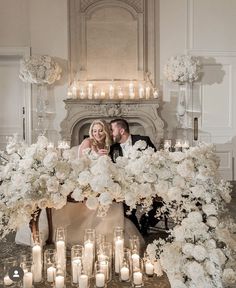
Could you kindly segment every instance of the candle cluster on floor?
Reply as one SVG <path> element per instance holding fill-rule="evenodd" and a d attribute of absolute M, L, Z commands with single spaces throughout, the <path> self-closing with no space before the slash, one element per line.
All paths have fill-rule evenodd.
<path fill-rule="evenodd" d="M 55 288 L 66 288 L 66 280 L 70 279 L 71 285 L 81 288 L 95 287 L 100 288 L 106 287 L 109 282 L 115 277 L 121 282 L 130 282 L 133 287 L 141 287 L 145 286 L 145 279 L 148 277 L 161 276 L 162 272 L 159 260 L 153 261 L 145 254 L 142 258 L 140 252 L 140 244 L 138 236 L 134 235 L 130 237 L 128 247 L 125 246 L 124 230 L 120 227 L 116 227 L 114 230 L 113 242 L 107 242 L 105 235 L 99 234 L 97 236 L 94 229 L 86 229 L 84 232 L 84 241 L 83 245 L 79 244 L 72 245 L 70 252 L 71 258 L 67 263 L 66 250 L 66 232 L 65 228 L 57 228 L 55 238 L 55 248 L 51 248 L 45 249 L 44 254 L 39 234 L 33 235 L 32 254 L 30 257 L 22 256 L 19 264 L 25 273 L 21 282 L 21 287 L 26 288 L 32 288 L 34 283 L 40 283 L 43 281 Z M 8 274 L 9 268 L 13 265 L 17 265 L 17 260 L 7 262 L 3 280 L 5 286 L 11 286 L 13 283 Z"/>

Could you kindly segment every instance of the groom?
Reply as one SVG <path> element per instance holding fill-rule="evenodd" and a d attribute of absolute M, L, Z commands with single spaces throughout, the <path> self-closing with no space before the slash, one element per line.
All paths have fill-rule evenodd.
<path fill-rule="evenodd" d="M 119 120 L 119 118 L 111 121 L 110 124 L 111 128 L 112 136 L 114 143 L 110 148 L 110 154 L 113 161 L 115 163 L 115 159 L 119 156 L 125 156 L 130 146 L 133 146 L 137 141 L 141 140 L 146 142 L 147 143 L 147 147 L 151 147 L 156 151 L 154 144 L 153 144 L 148 136 L 134 135 L 130 134 L 129 125 L 127 121 L 121 118 Z M 136 209 L 132 209 L 131 215 L 126 215 L 126 211 L 128 210 L 128 207 L 125 203 L 124 206 L 125 216 L 129 218 L 135 224 L 139 231 L 141 230 L 142 234 L 146 234 L 148 226 L 148 225 L 152 225 L 151 220 L 148 216 L 144 215 L 142 215 L 141 219 L 143 224 L 141 228 L 140 230 L 140 228 L 137 217 L 136 216 Z"/>

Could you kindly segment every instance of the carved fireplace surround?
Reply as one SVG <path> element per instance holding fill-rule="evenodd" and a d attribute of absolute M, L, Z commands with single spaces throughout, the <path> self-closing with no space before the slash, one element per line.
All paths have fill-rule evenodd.
<path fill-rule="evenodd" d="M 92 121 L 96 119 L 103 119 L 108 122 L 115 118 L 124 118 L 129 122 L 130 128 L 132 134 L 140 134 L 149 136 L 154 144 L 157 146 L 163 137 L 163 130 L 164 124 L 158 114 L 158 108 L 159 106 L 156 99 L 148 100 L 128 100 L 104 100 L 106 101 L 98 100 L 76 99 L 69 99 L 65 100 L 65 109 L 67 110 L 67 114 L 61 125 L 61 132 L 62 139 L 69 141 L 72 147 L 80 144 L 84 138 L 88 133 L 89 127 Z"/>

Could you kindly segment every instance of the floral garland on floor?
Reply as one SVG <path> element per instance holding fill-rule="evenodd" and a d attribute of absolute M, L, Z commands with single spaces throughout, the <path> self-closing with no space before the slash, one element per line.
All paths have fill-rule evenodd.
<path fill-rule="evenodd" d="M 130 150 L 127 157 L 117 157 L 117 163 L 113 163 L 108 156 L 99 157 L 88 150 L 81 159 L 76 160 L 71 150 L 60 150 L 51 147 L 44 136 L 39 137 L 37 143 L 28 146 L 23 142 L 18 141 L 16 136 L 10 137 L 5 152 L 1 152 L 2 165 L 0 167 L 0 225 L 1 237 L 30 221 L 32 213 L 38 208 L 52 207 L 59 209 L 66 204 L 68 195 L 78 201 L 84 201 L 90 209 L 98 209 L 100 214 L 105 213 L 113 201 L 119 202 L 123 201 L 132 208 L 141 205 L 146 210 L 150 209 L 154 197 L 161 197 L 165 203 L 157 213 L 157 217 L 167 212 L 176 224 L 167 240 L 156 240 L 147 246 L 147 252 L 151 258 L 159 258 L 173 288 L 200 288 L 221 287 L 236 283 L 235 265 L 236 237 L 236 226 L 232 219 L 222 213 L 225 209 L 225 203 L 231 202 L 230 185 L 219 177 L 218 170 L 219 161 L 215 154 L 213 145 L 203 144 L 191 148 L 185 152 L 172 152 L 160 151 L 154 152 L 152 148 L 146 149 L 146 142 L 138 141 Z"/>

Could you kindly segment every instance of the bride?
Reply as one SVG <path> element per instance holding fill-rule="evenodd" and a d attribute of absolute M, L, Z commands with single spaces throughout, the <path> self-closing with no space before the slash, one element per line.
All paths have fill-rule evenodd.
<path fill-rule="evenodd" d="M 114 228 L 118 226 L 124 229 L 126 243 L 128 243 L 128 239 L 133 235 L 138 235 L 140 239 L 141 245 L 143 245 L 143 239 L 136 227 L 130 220 L 124 217 L 123 204 L 121 203 L 113 203 L 109 209 L 106 216 L 102 217 L 98 216 L 97 210 L 91 210 L 82 202 L 69 202 L 61 209 L 57 210 L 53 209 L 52 216 L 53 229 L 55 233 L 56 227 L 65 227 L 67 232 L 67 243 L 71 245 L 76 243 L 82 244 L 83 242 L 84 230 L 88 228 L 92 228 L 96 230 L 96 234 L 101 234 L 105 235 L 107 241 L 112 241 Z M 92 122 L 89 131 L 89 138 L 84 139 L 78 149 L 78 158 L 83 156 L 86 153 L 92 153 L 100 157 L 109 154 L 109 150 L 111 143 L 110 127 L 104 120 L 96 120 Z M 41 232 L 43 232 L 44 240 L 47 240 L 47 226 L 46 215 L 42 214 L 39 223 L 39 228 Z M 23 236 L 21 229 L 17 232 L 16 239 L 16 244 L 27 244 Z"/>

